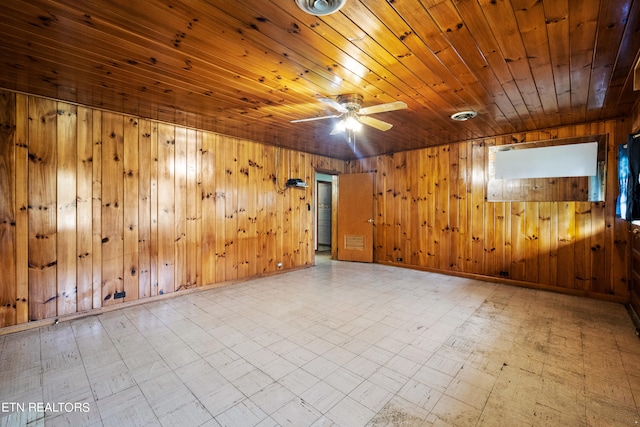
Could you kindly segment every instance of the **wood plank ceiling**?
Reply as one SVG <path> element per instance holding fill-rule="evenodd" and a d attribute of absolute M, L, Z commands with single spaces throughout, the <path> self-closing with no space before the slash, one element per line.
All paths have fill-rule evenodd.
<path fill-rule="evenodd" d="M 633 67 L 640 53 L 640 0 L 351 0 L 338 12 L 321 18 L 303 13 L 292 0 L 181 0 L 9 0 L 0 11 L 0 87 L 232 135 L 345 160 L 475 138 L 629 115 L 640 94 L 633 91 Z M 334 119 L 292 124 L 290 120 L 335 113 L 318 99 L 347 93 L 361 93 L 364 107 L 399 100 L 408 103 L 408 108 L 374 116 L 395 125 L 386 133 L 366 126 L 356 137 L 355 149 L 342 134 L 331 136 Z M 479 116 L 466 122 L 453 122 L 448 116 L 464 110 L 476 110 Z"/>

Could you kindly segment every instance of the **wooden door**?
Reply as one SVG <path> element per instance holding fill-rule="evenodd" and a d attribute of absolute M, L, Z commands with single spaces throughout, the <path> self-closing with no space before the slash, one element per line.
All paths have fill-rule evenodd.
<path fill-rule="evenodd" d="M 636 314 L 640 316 L 640 226 L 632 224 L 630 228 L 631 235 L 630 236 L 631 248 L 630 261 L 630 302 Z"/>
<path fill-rule="evenodd" d="M 337 230 L 338 259 L 348 261 L 373 262 L 373 208 L 374 204 L 373 195 L 373 173 L 360 173 L 358 174 L 344 174 L 338 176 L 338 207 Z"/>

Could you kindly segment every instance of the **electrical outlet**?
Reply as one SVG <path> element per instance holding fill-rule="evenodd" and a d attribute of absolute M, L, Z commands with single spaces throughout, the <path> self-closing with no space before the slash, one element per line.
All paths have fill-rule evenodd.
<path fill-rule="evenodd" d="M 501 271 L 500 270 L 499 275 L 503 277 L 507 277 L 509 276 L 509 272 L 507 271 Z"/>
<path fill-rule="evenodd" d="M 116 299 L 125 298 L 126 294 L 126 292 L 124 291 L 120 292 L 115 292 L 114 295 L 114 299 Z"/>
<path fill-rule="evenodd" d="M 401 257 L 397 257 L 397 262 L 402 262 L 403 260 L 403 258 Z"/>
<path fill-rule="evenodd" d="M 278 262 L 277 264 L 277 268 L 282 268 L 282 264 L 283 266 L 282 262 Z"/>

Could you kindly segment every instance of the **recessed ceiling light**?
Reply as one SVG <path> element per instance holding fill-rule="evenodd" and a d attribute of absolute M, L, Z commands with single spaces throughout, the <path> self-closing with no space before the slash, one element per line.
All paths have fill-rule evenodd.
<path fill-rule="evenodd" d="M 295 0 L 296 4 L 304 11 L 312 15 L 318 16 L 327 15 L 338 11 L 346 2 L 346 0 Z"/>
<path fill-rule="evenodd" d="M 461 121 L 465 121 L 473 118 L 477 116 L 477 112 L 473 111 L 462 111 L 464 112 L 459 112 L 454 114 L 450 116 L 452 120 Z"/>

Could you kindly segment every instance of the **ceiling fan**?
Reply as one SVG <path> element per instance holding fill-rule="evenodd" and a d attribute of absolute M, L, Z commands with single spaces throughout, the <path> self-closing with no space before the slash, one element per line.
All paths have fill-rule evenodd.
<path fill-rule="evenodd" d="M 361 128 L 363 124 L 382 131 L 386 131 L 392 128 L 393 125 L 384 121 L 371 117 L 368 115 L 407 108 L 407 104 L 401 101 L 382 104 L 362 108 L 363 95 L 357 94 L 345 94 L 338 96 L 335 100 L 331 98 L 319 98 L 320 101 L 330 106 L 339 113 L 331 115 L 301 119 L 291 120 L 291 123 L 296 123 L 326 119 L 335 118 L 342 118 L 334 128 L 331 133 L 331 136 L 344 131 L 357 131 Z"/>

